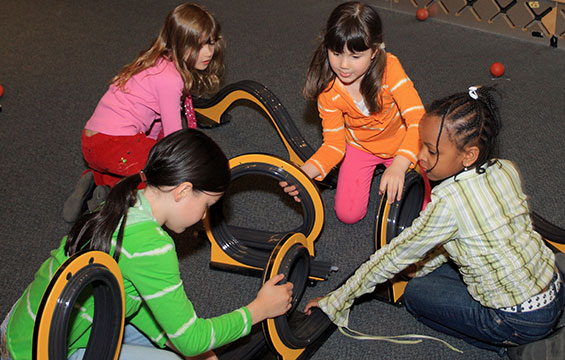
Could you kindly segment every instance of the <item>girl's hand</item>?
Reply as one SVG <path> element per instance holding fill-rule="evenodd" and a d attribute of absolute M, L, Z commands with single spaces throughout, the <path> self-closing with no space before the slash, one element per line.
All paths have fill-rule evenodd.
<path fill-rule="evenodd" d="M 298 197 L 299 193 L 297 190 L 295 185 L 289 185 L 286 181 L 282 181 L 278 184 L 285 189 L 283 191 L 293 197 L 296 202 L 300 202 L 302 200 Z M 321 175 L 318 170 L 314 165 L 309 163 L 305 163 L 299 168 L 311 179 Z"/>
<path fill-rule="evenodd" d="M 390 205 L 395 201 L 401 200 L 402 196 L 406 172 L 408 169 L 411 163 L 409 159 L 402 156 L 396 156 L 389 167 L 384 172 L 381 178 L 379 189 L 379 194 L 387 193 L 387 201 Z"/>
<path fill-rule="evenodd" d="M 265 283 L 258 293 L 257 296 L 247 307 L 250 312 L 252 319 L 252 325 L 253 325 L 268 318 L 271 318 L 285 314 L 291 308 L 291 304 L 293 292 L 293 284 L 289 282 L 281 285 L 275 285 L 285 278 L 283 274 L 277 274 Z"/>
<path fill-rule="evenodd" d="M 289 185 L 286 181 L 282 181 L 278 184 L 282 187 L 283 187 L 285 193 L 286 193 L 293 197 L 296 202 L 301 202 L 301 199 L 298 197 L 299 193 L 295 185 Z"/>
<path fill-rule="evenodd" d="M 319 308 L 319 306 L 318 301 L 323 298 L 321 297 L 316 297 L 318 298 L 310 299 L 308 302 L 305 307 L 304 312 L 306 315 L 310 315 L 312 312 L 312 308 L 316 307 Z"/>

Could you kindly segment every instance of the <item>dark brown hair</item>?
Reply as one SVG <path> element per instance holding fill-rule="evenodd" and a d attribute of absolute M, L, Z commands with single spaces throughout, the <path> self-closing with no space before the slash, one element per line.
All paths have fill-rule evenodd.
<path fill-rule="evenodd" d="M 383 43 L 382 25 L 381 20 L 377 12 L 372 6 L 359 2 L 347 2 L 340 5 L 333 10 L 327 22 L 325 31 L 319 36 L 323 39 L 314 54 L 308 70 L 305 85 L 303 89 L 303 95 L 310 100 L 315 100 L 334 80 L 336 76 L 329 64 L 328 51 L 342 53 L 345 47 L 352 52 L 361 52 L 369 49 L 377 52 L 360 84 L 360 90 L 368 109 L 372 113 L 381 111 L 381 102 L 379 94 L 386 65 L 386 51 L 379 46 Z"/>
<path fill-rule="evenodd" d="M 220 193 L 226 190 L 230 182 L 230 172 L 228 160 L 218 145 L 210 138 L 202 132 L 192 129 L 184 129 L 171 134 L 157 142 L 150 151 L 147 162 L 143 170 L 146 178 L 146 185 L 158 188 L 176 186 L 184 182 L 191 182 L 195 191 Z M 80 217 L 72 228 L 68 236 L 65 247 L 66 254 L 70 256 L 82 250 L 97 250 L 109 253 L 114 232 L 118 229 L 117 243 L 114 257 L 117 261 L 119 257 L 128 211 L 137 201 L 137 189 L 142 180 L 139 173 L 120 180 L 111 190 L 105 202 L 99 211 Z"/>
<path fill-rule="evenodd" d="M 498 156 L 498 137 L 501 127 L 500 113 L 494 95 L 499 94 L 494 88 L 477 86 L 467 92 L 458 93 L 432 102 L 427 109 L 427 115 L 437 116 L 441 118 L 440 128 L 436 145 L 436 151 L 444 128 L 449 138 L 461 152 L 469 145 L 474 145 L 478 147 L 480 152 L 476 161 L 473 165 L 478 173 L 484 173 L 483 164 L 492 165 Z M 437 162 L 440 157 L 438 152 Z"/>

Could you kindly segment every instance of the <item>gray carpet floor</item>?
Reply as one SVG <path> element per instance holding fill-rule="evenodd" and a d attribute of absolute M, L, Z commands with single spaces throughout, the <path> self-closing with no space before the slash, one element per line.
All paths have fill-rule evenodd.
<path fill-rule="evenodd" d="M 0 84 L 5 88 L 0 115 L 0 235 L 0 317 L 4 316 L 33 277 L 34 272 L 70 227 L 61 218 L 62 205 L 84 168 L 80 147 L 81 131 L 113 75 L 151 41 L 158 31 L 167 12 L 179 2 L 170 0 L 74 1 L 26 1 L 4 0 L 0 9 Z M 502 156 L 515 161 L 521 170 L 532 209 L 554 224 L 565 228 L 564 189 L 565 54 L 563 50 L 453 25 L 432 19 L 419 23 L 413 15 L 382 8 L 387 50 L 398 56 L 425 103 L 475 85 L 497 85 L 504 95 L 502 106 L 504 127 L 501 137 Z M 246 79 L 263 83 L 279 98 L 308 142 L 316 148 L 321 142 L 321 129 L 314 104 L 303 99 L 301 93 L 307 67 L 319 33 L 332 9 L 340 2 L 335 0 L 225 1 L 202 0 L 220 21 L 228 45 L 225 84 Z M 497 354 L 475 348 L 459 340 L 436 332 L 419 323 L 402 308 L 375 300 L 356 305 L 351 318 L 351 328 L 376 335 L 423 334 L 440 338 L 464 351 L 460 355 L 439 343 L 430 341 L 409 345 L 353 340 L 335 331 L 311 358 L 316 359 L 497 359 Z M 248 303 L 260 286 L 260 278 L 209 269 L 210 245 L 205 239 L 183 241 L 180 253 L 185 288 L 200 316 L 214 316 Z M 317 258 L 331 262 L 340 269 L 327 280 L 305 290 L 304 299 L 324 294 L 333 289 L 372 253 L 376 200 L 373 195 L 367 217 L 356 225 L 341 225 L 333 211 L 333 190 L 322 190 L 326 219 L 323 231 L 315 244 Z M 232 121 L 224 126 L 204 131 L 217 140 L 229 157 L 250 152 L 261 152 L 287 157 L 284 146 L 267 118 L 252 106 L 237 106 L 230 110 Z M 276 190 L 276 183 L 258 191 L 248 187 L 233 196 L 230 221 L 237 224 L 252 224 L 277 231 L 294 228 L 302 219 L 295 206 Z M 507 66 L 503 79 L 492 79 L 487 69 L 494 60 Z M 385 2 L 371 1 L 380 7 Z"/>

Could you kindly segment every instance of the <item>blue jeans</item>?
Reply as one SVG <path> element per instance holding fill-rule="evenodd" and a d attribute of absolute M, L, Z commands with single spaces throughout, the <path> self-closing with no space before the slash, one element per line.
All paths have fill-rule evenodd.
<path fill-rule="evenodd" d="M 124 329 L 123 343 L 120 352 L 119 360 L 152 360 L 157 359 L 162 360 L 177 360 L 181 359 L 178 355 L 171 351 L 161 349 L 157 347 L 143 334 L 131 325 L 126 325 Z M 75 351 L 69 358 L 69 360 L 82 360 L 86 350 L 85 348 Z"/>
<path fill-rule="evenodd" d="M 421 322 L 436 330 L 461 339 L 477 347 L 494 351 L 503 355 L 508 347 L 527 343 L 541 339 L 550 334 L 559 319 L 564 302 L 564 296 L 563 283 L 554 301 L 549 304 L 535 311 L 511 313 L 496 309 L 485 307 L 471 297 L 459 273 L 450 263 L 443 265 L 425 277 L 412 279 L 408 283 L 404 293 L 404 298 L 407 309 L 412 314 Z"/>

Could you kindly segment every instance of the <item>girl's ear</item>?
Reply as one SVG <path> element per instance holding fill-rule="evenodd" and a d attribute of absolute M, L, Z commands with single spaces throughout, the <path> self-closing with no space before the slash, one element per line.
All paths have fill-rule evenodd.
<path fill-rule="evenodd" d="M 476 146 L 474 145 L 466 148 L 465 148 L 463 156 L 463 165 L 464 167 L 468 167 L 474 164 L 478 158 L 480 153 L 480 149 Z"/>
<path fill-rule="evenodd" d="M 183 182 L 173 189 L 173 194 L 174 200 L 178 202 L 188 195 L 192 193 L 193 189 L 193 184 L 190 182 Z"/>

